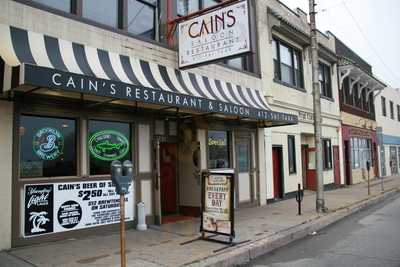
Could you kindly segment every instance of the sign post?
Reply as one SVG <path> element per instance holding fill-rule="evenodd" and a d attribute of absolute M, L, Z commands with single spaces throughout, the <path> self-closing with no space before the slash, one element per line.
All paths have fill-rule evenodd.
<path fill-rule="evenodd" d="M 367 170 L 368 184 L 368 195 L 370 195 L 370 163 L 368 160 L 366 163 Z"/>
<path fill-rule="evenodd" d="M 202 196 L 201 223 L 200 227 L 201 237 L 204 240 L 212 241 L 231 245 L 235 236 L 234 225 L 234 175 L 233 170 L 223 169 L 225 170 L 211 170 L 202 174 Z M 228 236 L 229 241 L 216 240 L 206 236 L 206 232 L 216 235 Z"/>
<path fill-rule="evenodd" d="M 116 188 L 116 192 L 120 195 L 120 237 L 121 263 L 121 267 L 126 267 L 125 242 L 125 194 L 129 194 L 129 188 L 131 184 L 133 177 L 133 164 L 127 160 L 122 163 L 122 166 L 120 161 L 113 161 L 111 164 L 111 178 L 114 183 Z"/>

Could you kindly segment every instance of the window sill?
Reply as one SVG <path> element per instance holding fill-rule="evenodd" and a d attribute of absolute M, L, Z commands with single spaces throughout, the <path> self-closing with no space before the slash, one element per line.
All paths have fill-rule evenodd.
<path fill-rule="evenodd" d="M 229 65 L 222 62 L 217 62 L 219 63 L 215 63 L 218 65 L 234 71 L 235 71 L 251 76 L 258 78 L 261 78 L 261 74 L 257 73 L 244 70 L 240 69 L 230 66 Z"/>
<path fill-rule="evenodd" d="M 334 102 L 334 99 L 333 98 L 321 95 L 321 99 L 324 99 L 331 102 Z"/>
<path fill-rule="evenodd" d="M 287 87 L 297 90 L 304 93 L 307 93 L 307 91 L 303 88 L 298 87 L 284 82 L 275 78 L 273 80 L 274 82 Z"/>

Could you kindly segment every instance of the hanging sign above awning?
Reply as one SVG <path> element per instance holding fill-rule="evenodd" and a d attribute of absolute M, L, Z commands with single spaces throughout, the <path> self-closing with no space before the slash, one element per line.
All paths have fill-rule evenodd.
<path fill-rule="evenodd" d="M 251 51 L 250 27 L 249 14 L 249 8 L 247 0 L 235 3 L 225 7 L 220 8 L 202 15 L 180 22 L 178 26 L 179 40 L 179 68 L 208 63 L 214 61 L 221 60 L 225 58 L 237 56 Z"/>
<path fill-rule="evenodd" d="M 263 92 L 235 84 L 193 73 L 176 69 L 139 59 L 91 47 L 6 25 L 0 24 L 0 55 L 7 65 L 20 66 L 20 84 L 108 97 L 194 110 L 203 113 L 213 113 L 230 115 L 253 120 L 273 122 L 277 125 L 297 124 L 297 116 L 271 111 L 263 96 Z"/>

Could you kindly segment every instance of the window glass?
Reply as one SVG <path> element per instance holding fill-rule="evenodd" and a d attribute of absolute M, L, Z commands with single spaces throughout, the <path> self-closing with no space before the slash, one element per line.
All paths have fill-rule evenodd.
<path fill-rule="evenodd" d="M 142 36 L 153 39 L 155 38 L 155 17 L 156 9 L 155 5 L 150 4 L 145 4 L 139 1 L 135 0 L 128 0 L 128 31 L 136 35 Z"/>
<path fill-rule="evenodd" d="M 230 168 L 229 159 L 229 149 L 228 132 L 224 131 L 208 131 L 208 138 L 209 160 L 209 164 L 210 168 Z"/>
<path fill-rule="evenodd" d="M 394 119 L 394 105 L 392 101 L 390 101 L 390 118 L 393 119 Z"/>
<path fill-rule="evenodd" d="M 386 101 L 385 97 L 381 97 L 382 114 L 384 116 L 386 116 Z"/>
<path fill-rule="evenodd" d="M 89 19 L 100 23 L 106 25 L 117 28 L 118 22 L 117 16 L 118 12 L 118 0 L 82 0 L 82 16 Z"/>
<path fill-rule="evenodd" d="M 203 8 L 212 7 L 210 6 L 214 6 L 219 3 L 218 2 L 217 0 L 216 0 L 203 0 Z"/>
<path fill-rule="evenodd" d="M 296 173 L 296 157 L 295 140 L 295 136 L 289 135 L 288 138 L 288 155 L 289 169 L 289 174 Z"/>
<path fill-rule="evenodd" d="M 400 121 L 400 105 L 397 105 L 397 113 L 398 121 Z"/>
<path fill-rule="evenodd" d="M 331 169 L 332 167 L 332 159 L 331 144 L 331 140 L 327 139 L 325 139 L 322 141 L 323 147 L 323 165 L 324 169 Z"/>
<path fill-rule="evenodd" d="M 199 10 L 199 0 L 178 0 L 177 3 L 177 11 L 178 15 L 182 16 L 195 12 Z"/>
<path fill-rule="evenodd" d="M 294 62 L 294 67 L 295 81 L 295 85 L 299 87 L 303 87 L 303 79 L 301 69 L 301 60 L 302 60 L 301 56 L 299 52 L 294 50 L 294 57 L 293 55 Z"/>
<path fill-rule="evenodd" d="M 71 12 L 71 0 L 33 0 L 33 2 L 39 3 L 50 7 L 56 9 L 66 12 Z"/>
<path fill-rule="evenodd" d="M 287 47 L 281 44 L 280 46 L 280 50 L 281 70 L 281 80 L 289 84 L 293 84 L 292 62 L 292 61 L 290 49 Z"/>
<path fill-rule="evenodd" d="M 29 116 L 24 115 L 20 117 L 20 127 L 19 131 L 20 137 L 20 178 L 69 176 L 73 176 L 77 175 L 76 135 L 76 124 L 75 120 L 71 119 L 47 117 Z"/>
<path fill-rule="evenodd" d="M 242 57 L 236 57 L 238 58 L 234 58 L 226 60 L 226 64 L 232 67 L 239 69 L 243 69 L 244 63 L 243 65 L 244 58 Z"/>
<path fill-rule="evenodd" d="M 237 148 L 238 166 L 239 172 L 248 172 L 250 168 L 249 165 L 250 162 L 249 157 L 250 153 L 249 148 L 249 144 L 246 143 L 240 144 L 241 143 L 237 144 Z"/>
<path fill-rule="evenodd" d="M 90 158 L 90 175 L 102 175 L 110 173 L 110 165 L 113 160 L 118 160 L 122 162 L 131 159 L 131 136 L 130 125 L 127 123 L 114 122 L 90 120 L 88 127 L 89 132 L 88 137 L 88 151 Z"/>

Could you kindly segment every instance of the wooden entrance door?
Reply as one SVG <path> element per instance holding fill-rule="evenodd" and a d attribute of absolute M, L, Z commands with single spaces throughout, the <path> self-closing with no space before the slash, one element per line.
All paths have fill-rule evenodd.
<path fill-rule="evenodd" d="M 283 198 L 283 180 L 282 159 L 282 148 L 280 147 L 273 147 L 272 150 L 273 171 L 274 192 L 274 198 Z"/>
<path fill-rule="evenodd" d="M 251 157 L 252 153 L 251 148 L 251 140 L 252 139 L 248 138 L 241 137 L 236 139 L 236 156 L 238 175 L 237 185 L 238 189 L 238 202 L 240 203 L 253 202 L 254 198 L 253 190 L 253 184 L 251 171 L 252 171 Z"/>
<path fill-rule="evenodd" d="M 160 146 L 160 173 L 161 195 L 161 209 L 163 215 L 177 212 L 177 167 L 177 145 L 170 143 L 161 143 Z"/>
<path fill-rule="evenodd" d="M 334 177 L 334 182 L 336 185 L 340 185 L 341 184 L 340 169 L 339 150 L 339 146 L 333 146 L 333 159 Z"/>

